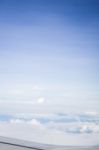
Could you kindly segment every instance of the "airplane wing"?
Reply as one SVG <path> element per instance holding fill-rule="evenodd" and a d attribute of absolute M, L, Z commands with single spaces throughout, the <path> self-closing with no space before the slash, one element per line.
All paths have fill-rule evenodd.
<path fill-rule="evenodd" d="M 0 137 L 0 150 L 99 150 L 99 146 L 92 146 L 94 147 L 88 146 L 83 147 L 81 146 L 61 146 L 53 145 L 43 144 L 32 142 L 27 141 L 23 140 L 16 139 L 4 137 Z"/>

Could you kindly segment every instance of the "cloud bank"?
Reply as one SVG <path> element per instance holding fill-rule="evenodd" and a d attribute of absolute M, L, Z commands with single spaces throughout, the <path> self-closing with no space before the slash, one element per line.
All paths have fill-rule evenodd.
<path fill-rule="evenodd" d="M 62 113 L 56 114 L 18 114 L 13 116 L 9 115 L 0 115 L 0 122 L 6 122 L 10 124 L 23 124 L 35 126 L 39 129 L 40 128 L 44 128 L 49 129 L 55 131 L 64 132 L 66 135 L 66 133 L 73 134 L 82 134 L 87 133 L 85 134 L 99 133 L 99 114 L 90 112 L 86 112 L 88 113 L 76 114 L 60 114 Z M 41 98 L 40 101 L 41 104 L 43 102 Z"/>

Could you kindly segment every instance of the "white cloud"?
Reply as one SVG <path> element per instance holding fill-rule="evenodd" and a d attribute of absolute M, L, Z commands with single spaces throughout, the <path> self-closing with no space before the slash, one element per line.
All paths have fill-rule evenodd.
<path fill-rule="evenodd" d="M 29 125 L 35 127 L 39 129 L 40 128 L 46 128 L 48 130 L 62 132 L 64 132 L 64 134 L 86 134 L 99 133 L 99 116 L 98 114 L 94 115 L 92 114 L 89 115 L 85 113 L 83 113 L 81 114 L 48 114 L 18 114 L 13 116 L 1 115 L 0 118 L 0 122 L 7 122 L 13 124 L 22 124 Z"/>
<path fill-rule="evenodd" d="M 38 121 L 36 120 L 38 119 L 34 119 L 27 121 L 27 123 L 33 125 L 37 126 L 41 126 L 40 122 Z"/>
<path fill-rule="evenodd" d="M 10 122 L 11 123 L 13 124 L 14 122 L 14 124 L 19 123 L 25 123 L 25 121 L 20 119 L 11 119 Z"/>
<path fill-rule="evenodd" d="M 43 97 L 39 97 L 37 100 L 38 105 L 39 104 L 43 104 L 45 102 L 45 98 Z"/>

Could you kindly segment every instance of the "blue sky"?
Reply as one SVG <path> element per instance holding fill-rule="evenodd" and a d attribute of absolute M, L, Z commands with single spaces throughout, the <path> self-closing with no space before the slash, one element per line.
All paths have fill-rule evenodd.
<path fill-rule="evenodd" d="M 99 0 L 8 0 L 0 0 L 0 136 L 4 136 L 24 139 L 43 143 L 69 145 L 92 145 L 99 144 L 99 95 L 99 41 Z"/>
<path fill-rule="evenodd" d="M 22 100 L 23 103 L 29 100 L 33 102 L 33 108 L 36 101 L 41 103 L 46 102 L 47 107 L 54 108 L 58 107 L 55 111 L 63 111 L 63 107 L 59 108 L 60 104 L 65 105 L 64 111 L 68 106 L 71 112 L 74 105 L 75 109 L 86 109 L 93 111 L 98 110 L 99 96 L 99 49 L 98 51 L 99 41 L 99 4 L 98 0 L 85 0 L 81 1 L 77 0 L 66 0 L 16 0 L 18 1 L 12 0 L 0 0 L 0 99 L 2 108 L 1 112 L 8 110 L 13 112 L 12 103 L 17 103 Z M 6 109 L 5 102 L 9 102 L 9 106 Z M 45 105 L 41 109 L 41 111 L 44 107 L 46 113 Z M 22 108 L 27 106 L 22 106 Z"/>

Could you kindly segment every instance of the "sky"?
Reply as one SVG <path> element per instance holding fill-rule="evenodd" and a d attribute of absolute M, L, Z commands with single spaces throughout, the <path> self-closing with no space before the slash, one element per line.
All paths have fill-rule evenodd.
<path fill-rule="evenodd" d="M 0 106 L 1 122 L 4 113 L 9 116 L 8 114 L 14 115 L 18 114 L 33 114 L 35 113 L 43 115 L 46 114 L 51 114 L 72 113 L 77 115 L 77 117 L 79 113 L 86 113 L 86 112 L 97 115 L 99 112 L 99 49 L 98 51 L 99 43 L 99 1 L 97 0 L 27 0 L 0 0 Z M 91 130 L 89 125 L 90 124 L 86 125 L 87 120 L 84 125 L 84 131 L 92 133 L 94 127 L 91 124 Z M 73 132 L 72 133 L 76 132 L 76 126 L 74 129 L 66 129 L 67 133 Z M 77 126 L 77 133 L 81 133 L 82 127 Z M 99 132 L 98 128 L 99 127 L 95 126 L 95 132 Z M 64 127 L 62 125 L 62 129 L 62 132 Z M 51 126 L 54 128 L 54 125 Z M 35 124 L 35 120 L 33 123 Z M 95 121 L 95 125 L 97 124 Z"/>

